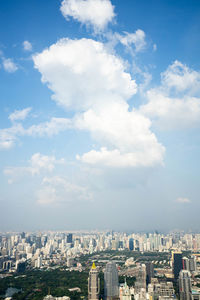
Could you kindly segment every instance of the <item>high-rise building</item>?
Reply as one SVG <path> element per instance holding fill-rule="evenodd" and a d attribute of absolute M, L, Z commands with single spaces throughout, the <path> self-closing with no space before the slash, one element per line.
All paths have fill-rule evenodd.
<path fill-rule="evenodd" d="M 174 279 L 177 280 L 179 276 L 180 271 L 183 269 L 182 253 L 180 252 L 174 252 L 173 255 L 173 269 Z"/>
<path fill-rule="evenodd" d="M 185 270 L 189 270 L 189 259 L 187 257 L 183 257 L 182 261 L 183 265 L 183 269 Z"/>
<path fill-rule="evenodd" d="M 192 296 L 191 281 L 191 276 L 189 271 L 185 270 L 181 270 L 179 276 L 179 290 L 180 300 L 192 300 Z"/>
<path fill-rule="evenodd" d="M 94 261 L 93 264 L 89 273 L 88 284 L 88 299 L 91 300 L 98 300 L 99 298 L 100 285 L 100 281 L 98 276 L 98 272 L 96 268 Z"/>
<path fill-rule="evenodd" d="M 192 256 L 188 258 L 186 257 L 183 258 L 183 269 L 186 270 L 187 270 L 191 272 L 195 272 L 196 270 L 196 260 L 195 256 Z"/>
<path fill-rule="evenodd" d="M 37 236 L 36 239 L 35 244 L 36 242 L 36 248 L 42 248 L 41 237 L 42 236 Z"/>
<path fill-rule="evenodd" d="M 147 262 L 145 263 L 146 267 L 146 278 L 147 286 L 150 282 L 151 284 L 151 278 L 155 277 L 154 276 L 154 266 L 152 262 Z"/>
<path fill-rule="evenodd" d="M 189 271 L 191 272 L 195 272 L 196 270 L 196 257 L 195 256 L 191 256 L 189 259 Z"/>
<path fill-rule="evenodd" d="M 145 264 L 142 264 L 138 265 L 138 272 L 136 277 L 135 288 L 136 293 L 140 293 L 140 292 L 142 289 L 146 291 L 146 268 Z"/>
<path fill-rule="evenodd" d="M 112 239 L 112 250 L 117 250 L 119 246 L 119 242 L 118 239 Z"/>
<path fill-rule="evenodd" d="M 109 262 L 108 264 L 107 262 L 106 268 L 104 274 L 104 299 L 107 300 L 115 300 L 119 299 L 119 290 L 118 273 L 117 268 L 115 263 L 113 262 Z"/>
<path fill-rule="evenodd" d="M 123 241 L 119 241 L 119 248 L 123 249 L 124 248 L 124 244 Z"/>
<path fill-rule="evenodd" d="M 70 233 L 68 234 L 67 235 L 67 243 L 72 243 L 73 237 L 74 236 Z"/>
<path fill-rule="evenodd" d="M 132 251 L 133 251 L 134 247 L 134 243 L 133 238 L 130 238 L 129 241 L 129 250 Z"/>

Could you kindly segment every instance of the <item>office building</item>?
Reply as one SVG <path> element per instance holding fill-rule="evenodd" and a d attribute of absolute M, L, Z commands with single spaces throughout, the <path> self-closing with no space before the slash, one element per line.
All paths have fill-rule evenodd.
<path fill-rule="evenodd" d="M 190 271 L 191 272 L 195 272 L 196 270 L 196 257 L 194 256 L 192 256 L 188 258 L 186 257 L 183 258 L 183 269 L 186 270 Z"/>
<path fill-rule="evenodd" d="M 142 289 L 146 291 L 146 268 L 145 264 L 140 264 L 138 267 L 138 272 L 136 277 L 135 288 L 136 293 L 139 293 Z"/>
<path fill-rule="evenodd" d="M 104 299 L 106 300 L 110 300 L 119 299 L 119 290 L 118 273 L 117 268 L 115 263 L 113 262 L 109 262 L 108 264 L 107 262 L 106 268 L 104 274 Z"/>
<path fill-rule="evenodd" d="M 179 274 L 180 272 L 183 268 L 182 253 L 180 252 L 174 252 L 173 255 L 173 269 L 174 279 L 177 280 L 178 280 Z"/>
<path fill-rule="evenodd" d="M 189 259 L 187 257 L 183 257 L 182 261 L 183 265 L 183 270 L 188 270 L 189 272 Z"/>
<path fill-rule="evenodd" d="M 192 300 L 192 295 L 191 280 L 191 276 L 189 271 L 185 270 L 181 270 L 179 276 L 179 290 L 180 300 Z"/>
<path fill-rule="evenodd" d="M 145 263 L 146 267 L 146 278 L 147 286 L 150 282 L 151 284 L 151 278 L 155 277 L 154 276 L 154 266 L 152 262 L 147 262 Z"/>
<path fill-rule="evenodd" d="M 68 234 L 67 235 L 67 243 L 72 243 L 73 239 L 73 235 L 70 233 Z"/>
<path fill-rule="evenodd" d="M 132 251 L 134 250 L 134 243 L 133 238 L 130 238 L 129 241 L 129 250 Z"/>
<path fill-rule="evenodd" d="M 195 256 L 191 256 L 189 259 L 189 271 L 191 272 L 195 272 L 196 270 L 196 257 Z"/>

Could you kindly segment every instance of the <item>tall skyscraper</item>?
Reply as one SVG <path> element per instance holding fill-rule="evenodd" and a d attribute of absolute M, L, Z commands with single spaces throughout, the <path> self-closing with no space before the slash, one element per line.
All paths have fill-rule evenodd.
<path fill-rule="evenodd" d="M 100 281 L 98 277 L 98 272 L 96 268 L 94 261 L 93 264 L 89 273 L 88 284 L 88 299 L 91 300 L 98 300 L 99 298 L 100 285 Z"/>
<path fill-rule="evenodd" d="M 191 256 L 189 259 L 189 271 L 191 272 L 195 272 L 196 270 L 196 257 L 195 256 Z"/>
<path fill-rule="evenodd" d="M 196 270 L 196 260 L 195 256 L 192 256 L 188 258 L 186 257 L 183 258 L 183 269 L 186 270 L 187 270 L 191 272 L 195 272 Z"/>
<path fill-rule="evenodd" d="M 183 269 L 185 270 L 189 270 L 189 259 L 187 257 L 183 257 L 182 261 L 183 265 Z"/>
<path fill-rule="evenodd" d="M 113 262 L 109 262 L 108 264 L 107 262 L 106 268 L 104 274 L 104 299 L 107 300 L 115 300 L 119 299 L 119 290 L 118 273 L 117 268 L 115 263 Z"/>
<path fill-rule="evenodd" d="M 181 252 L 174 252 L 173 255 L 173 269 L 174 279 L 177 280 L 179 276 L 180 271 L 183 269 L 182 254 Z"/>
<path fill-rule="evenodd" d="M 179 290 L 180 300 L 192 300 L 192 296 L 191 281 L 191 276 L 189 271 L 185 270 L 181 270 L 179 276 Z"/>
<path fill-rule="evenodd" d="M 70 233 L 68 234 L 67 235 L 67 243 L 72 243 L 73 237 L 74 236 Z"/>
<path fill-rule="evenodd" d="M 135 290 L 138 294 L 141 290 L 142 289 L 146 291 L 146 268 L 145 264 L 140 264 L 138 267 L 138 271 L 135 284 Z"/>
<path fill-rule="evenodd" d="M 129 250 L 132 251 L 133 251 L 134 247 L 134 243 L 133 238 L 130 238 L 129 241 Z"/>
<path fill-rule="evenodd" d="M 147 262 L 145 263 L 146 267 L 146 278 L 147 286 L 150 282 L 151 284 L 151 278 L 155 277 L 154 276 L 154 266 L 152 262 Z"/>

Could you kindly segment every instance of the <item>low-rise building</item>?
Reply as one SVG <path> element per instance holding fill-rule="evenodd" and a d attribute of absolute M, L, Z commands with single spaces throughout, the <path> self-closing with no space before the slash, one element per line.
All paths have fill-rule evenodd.
<path fill-rule="evenodd" d="M 70 300 L 70 297 L 66 296 L 60 297 L 53 297 L 52 295 L 48 295 L 44 297 L 43 300 Z"/>

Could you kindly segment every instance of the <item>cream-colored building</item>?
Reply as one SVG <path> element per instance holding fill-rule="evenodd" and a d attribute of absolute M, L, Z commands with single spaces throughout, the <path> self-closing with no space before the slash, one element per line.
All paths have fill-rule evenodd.
<path fill-rule="evenodd" d="M 129 287 L 126 282 L 125 280 L 125 283 L 121 285 L 120 284 L 119 292 L 119 296 L 120 300 L 131 300 L 131 292 Z"/>
<path fill-rule="evenodd" d="M 94 261 L 93 264 L 89 273 L 88 284 L 88 299 L 91 300 L 97 300 L 99 299 L 100 285 L 100 281 L 98 275 L 98 269 L 97 271 Z"/>

